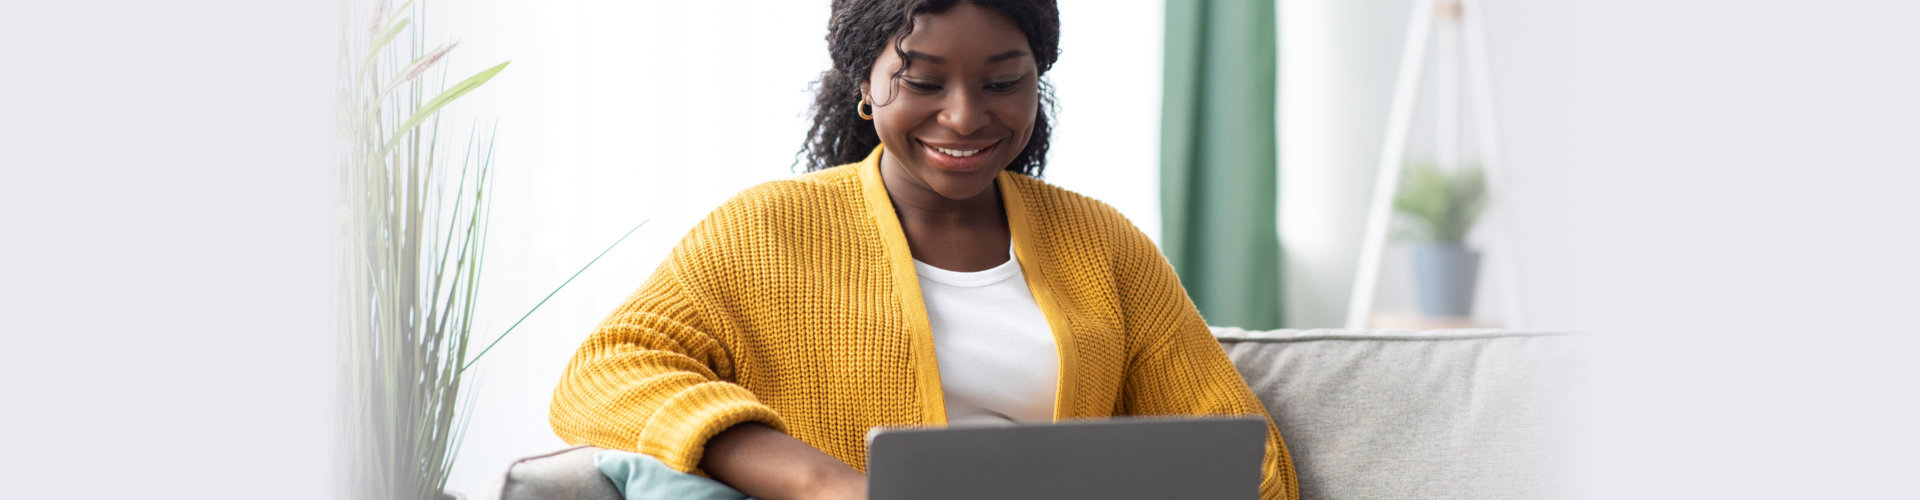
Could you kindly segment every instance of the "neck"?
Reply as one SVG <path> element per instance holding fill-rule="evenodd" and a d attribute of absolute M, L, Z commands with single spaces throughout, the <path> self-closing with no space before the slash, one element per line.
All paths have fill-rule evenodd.
<path fill-rule="evenodd" d="M 988 269 L 1006 262 L 1011 236 L 1006 215 L 997 186 L 990 185 L 979 194 L 965 199 L 953 199 L 942 195 L 883 154 L 880 168 L 881 178 L 914 258 L 939 268 L 967 272 Z"/>
<path fill-rule="evenodd" d="M 977 195 L 966 199 L 953 199 L 936 192 L 889 156 L 883 153 L 880 168 L 883 183 L 903 226 L 929 226 L 943 228 L 966 227 L 1005 227 L 1005 216 L 997 186 L 991 186 Z"/>

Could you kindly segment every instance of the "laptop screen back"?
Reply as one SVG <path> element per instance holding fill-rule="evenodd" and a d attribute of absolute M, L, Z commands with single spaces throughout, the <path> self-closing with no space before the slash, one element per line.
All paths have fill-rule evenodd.
<path fill-rule="evenodd" d="M 1266 430 L 1265 420 L 1257 417 L 1234 418 L 1144 419 L 1091 420 L 1049 424 L 985 427 L 960 427 L 894 430 L 877 428 L 869 437 L 869 498 L 873 500 L 1012 499 L 1171 499 L 1257 499 Z"/>

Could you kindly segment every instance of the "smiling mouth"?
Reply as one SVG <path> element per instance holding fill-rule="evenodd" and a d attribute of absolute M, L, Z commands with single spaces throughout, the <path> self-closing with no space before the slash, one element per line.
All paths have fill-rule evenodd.
<path fill-rule="evenodd" d="M 945 146 L 938 146 L 922 141 L 917 141 L 922 148 L 924 156 L 930 165 L 936 168 L 951 172 L 968 172 L 977 171 L 988 167 L 991 160 L 988 155 L 996 152 L 1003 139 L 984 144 L 949 144 Z"/>
<path fill-rule="evenodd" d="M 963 158 L 971 156 L 985 150 L 986 148 L 982 148 L 967 150 L 960 150 L 944 148 L 936 146 L 929 146 L 942 153 L 950 156 Z"/>
<path fill-rule="evenodd" d="M 996 146 L 1002 141 L 996 141 L 984 145 L 967 148 L 953 147 L 943 147 L 921 141 L 921 144 L 927 148 L 942 155 L 952 158 L 967 158 L 995 150 Z"/>

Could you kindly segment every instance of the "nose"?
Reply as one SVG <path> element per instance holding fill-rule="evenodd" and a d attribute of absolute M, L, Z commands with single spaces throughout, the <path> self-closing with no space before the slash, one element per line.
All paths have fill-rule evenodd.
<path fill-rule="evenodd" d="M 962 137 L 967 137 L 985 126 L 990 120 L 982 98 L 974 89 L 965 89 L 953 92 L 949 92 L 944 106 L 937 118 L 939 124 L 954 131 Z"/>

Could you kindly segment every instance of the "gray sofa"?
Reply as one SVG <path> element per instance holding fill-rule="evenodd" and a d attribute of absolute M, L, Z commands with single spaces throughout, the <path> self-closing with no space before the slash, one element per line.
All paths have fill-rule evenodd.
<path fill-rule="evenodd" d="M 1290 448 L 1305 499 L 1496 498 L 1552 499 L 1574 497 L 1580 489 L 1572 461 L 1579 432 L 1582 335 L 1496 330 L 1375 331 L 1307 330 L 1248 331 L 1215 327 L 1214 333 L 1255 393 L 1262 399 Z M 619 499 L 618 489 L 592 465 L 595 448 L 580 446 L 518 460 L 490 487 L 473 495 L 478 500 Z"/>

